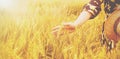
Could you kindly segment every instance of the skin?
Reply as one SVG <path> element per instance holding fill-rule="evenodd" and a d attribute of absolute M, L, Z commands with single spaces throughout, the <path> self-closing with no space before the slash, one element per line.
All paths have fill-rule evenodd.
<path fill-rule="evenodd" d="M 86 21 L 90 19 L 91 15 L 90 13 L 84 10 L 83 10 L 78 17 L 74 22 L 67 22 L 61 25 L 59 25 L 55 27 L 52 29 L 52 33 L 56 36 L 58 36 L 59 30 L 60 31 L 64 31 L 65 30 L 69 31 L 69 33 L 71 33 L 75 31 L 75 28 L 80 26 L 86 22 Z M 59 35 L 63 35 L 63 33 L 59 34 Z M 63 30 L 61 30 L 61 29 L 62 29 Z"/>

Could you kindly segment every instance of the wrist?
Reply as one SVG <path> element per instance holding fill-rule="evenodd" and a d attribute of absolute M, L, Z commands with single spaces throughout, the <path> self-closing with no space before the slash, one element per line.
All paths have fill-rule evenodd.
<path fill-rule="evenodd" d="M 75 22 L 73 22 L 73 26 L 76 27 L 79 25 Z"/>

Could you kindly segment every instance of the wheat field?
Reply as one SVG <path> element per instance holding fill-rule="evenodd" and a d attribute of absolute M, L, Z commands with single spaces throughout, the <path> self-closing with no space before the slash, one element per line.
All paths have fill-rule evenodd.
<path fill-rule="evenodd" d="M 118 41 L 116 48 L 114 49 L 110 52 L 106 53 L 106 47 L 101 45 L 100 41 L 101 37 L 102 23 L 103 25 L 104 19 L 104 12 L 105 11 L 101 11 L 99 15 L 93 19 L 89 20 L 79 28 L 77 28 L 75 32 L 71 33 L 72 34 L 67 33 L 64 35 L 60 36 L 57 38 L 55 38 L 53 34 L 50 32 L 52 31 L 51 29 L 56 26 L 62 24 L 60 23 L 69 22 L 73 22 L 79 15 L 82 10 L 83 7 L 89 0 L 46 0 L 25 0 L 28 3 L 25 5 L 23 5 L 21 1 L 20 4 L 21 7 L 16 8 L 14 11 L 9 12 L 6 10 L 0 10 L 0 59 L 119 59 L 120 57 L 120 45 Z M 24 8 L 23 11 L 22 11 L 18 8 Z M 25 1 L 24 0 L 20 0 L 23 1 Z M 103 10 L 103 6 L 102 9 Z"/>

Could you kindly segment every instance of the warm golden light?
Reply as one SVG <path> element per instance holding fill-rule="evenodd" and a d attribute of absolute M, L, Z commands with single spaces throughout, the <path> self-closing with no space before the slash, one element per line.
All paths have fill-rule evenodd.
<path fill-rule="evenodd" d="M 62 32 L 64 33 L 64 35 L 55 37 L 54 34 L 50 33 L 52 32 L 52 28 L 56 26 L 61 24 L 62 27 L 64 27 L 62 23 L 75 21 L 83 9 L 84 5 L 91 0 L 0 0 L 0 59 L 119 59 L 120 57 L 120 40 L 116 46 L 116 48 L 111 51 L 107 55 L 106 46 L 100 44 L 101 42 L 100 43 L 101 38 L 103 22 L 105 21 L 104 18 L 104 10 L 103 10 L 100 13 L 95 19 L 89 20 L 84 24 L 82 26 L 76 27 L 74 32 L 69 34 L 70 31 L 67 32 L 67 30 L 64 31 L 58 31 L 58 35 L 59 34 Z M 102 5 L 102 10 L 103 8 L 104 9 L 103 6 L 105 5 Z M 63 28 L 59 29 L 62 30 L 62 29 Z M 119 26 L 120 28 L 120 23 Z"/>

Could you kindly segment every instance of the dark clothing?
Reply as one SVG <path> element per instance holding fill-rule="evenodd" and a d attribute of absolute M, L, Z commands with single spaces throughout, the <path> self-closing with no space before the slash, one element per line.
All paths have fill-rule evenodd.
<path fill-rule="evenodd" d="M 101 4 L 104 3 L 104 10 L 106 14 L 107 15 L 108 15 L 114 11 L 116 7 L 116 6 L 120 5 L 120 0 L 90 0 L 90 2 L 84 6 L 84 10 L 88 11 L 92 16 L 91 15 L 91 19 L 97 16 L 101 10 Z"/>

